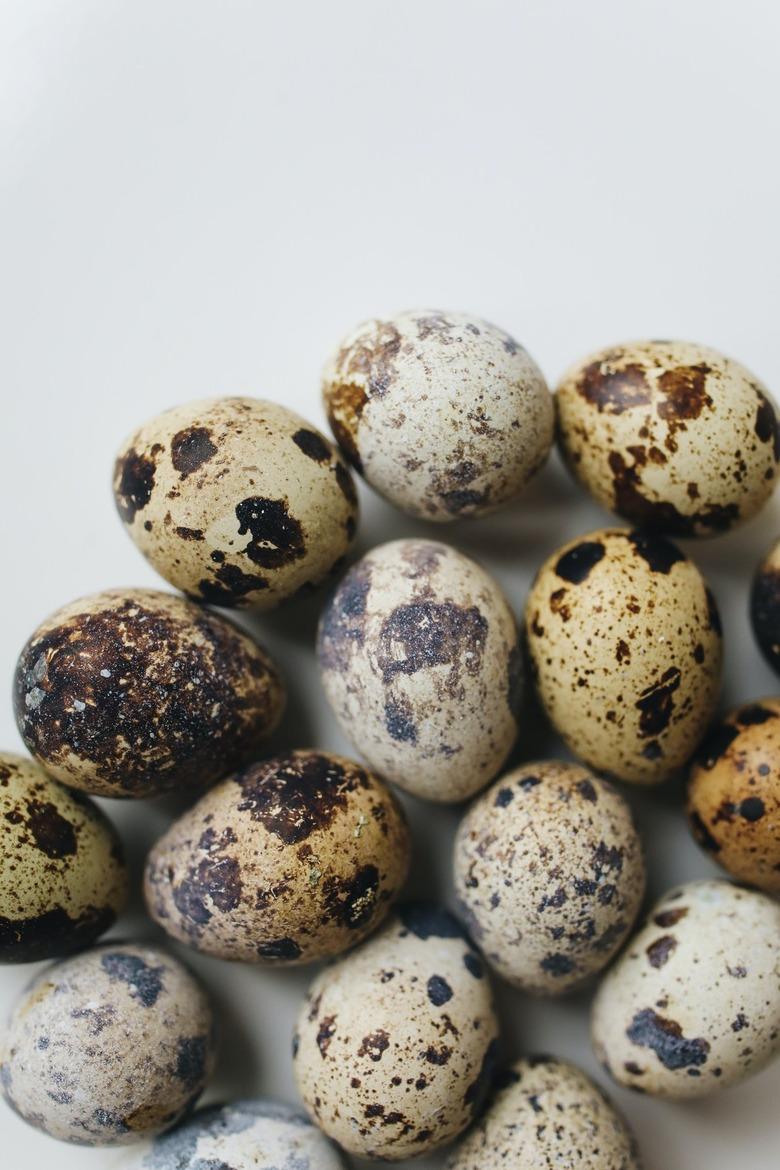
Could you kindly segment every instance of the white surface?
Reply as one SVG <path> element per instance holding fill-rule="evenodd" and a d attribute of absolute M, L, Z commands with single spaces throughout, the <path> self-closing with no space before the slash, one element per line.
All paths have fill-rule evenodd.
<path fill-rule="evenodd" d="M 317 373 L 331 344 L 365 315 L 418 305 L 465 309 L 493 319 L 525 342 L 552 382 L 569 362 L 594 347 L 631 336 L 681 336 L 712 344 L 738 357 L 777 390 L 780 385 L 777 315 L 780 288 L 777 49 L 780 7 L 767 2 L 571 0 L 266 4 L 258 0 L 8 0 L 0 6 L 0 233 L 2 576 L 0 664 L 7 680 L 23 640 L 43 614 L 79 594 L 110 585 L 159 583 L 121 530 L 108 489 L 113 452 L 126 431 L 176 401 L 226 392 L 273 396 L 321 422 Z M 699 1105 L 676 1106 L 616 1092 L 640 1139 L 648 1170 L 768 1170 L 777 1166 L 780 1064 L 746 1085 Z M 264 1092 L 293 1100 L 288 1037 L 308 972 L 270 972 L 195 960 L 220 1005 L 223 1057 L 210 1097 Z M 495 570 L 519 611 L 535 566 L 558 542 L 604 522 L 553 463 L 518 505 L 489 520 L 436 531 Z M 746 613 L 747 574 L 780 525 L 777 501 L 754 522 L 731 536 L 692 548 L 720 600 L 728 640 L 724 705 L 778 689 L 750 639 Z M 346 749 L 322 701 L 310 651 L 317 605 L 249 621 L 285 665 L 295 702 L 279 742 Z M 585 1000 L 540 1005 L 501 991 L 507 1053 L 548 1050 L 595 1068 L 587 1044 Z M 647 840 L 654 890 L 713 870 L 689 841 L 674 790 L 635 799 Z M 37 1135 L 0 1106 L 1 1164 L 91 1169 L 115 1164 L 116 1155 L 70 1148 Z M 458 813 L 413 807 L 418 850 L 413 886 L 446 894 L 450 835 Z M 145 848 L 168 822 L 172 804 L 110 805 L 129 842 L 137 878 Z M 360 546 L 423 531 L 365 492 Z M 34 970 L 6 968 L 0 972 L 3 1008 Z M 115 934 L 156 937 L 136 903 Z M 0 743 L 19 747 L 8 702 L 0 706 Z"/>

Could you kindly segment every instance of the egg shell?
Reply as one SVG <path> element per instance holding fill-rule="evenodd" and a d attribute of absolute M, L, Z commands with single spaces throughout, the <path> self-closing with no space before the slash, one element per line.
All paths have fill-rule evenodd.
<path fill-rule="evenodd" d="M 104 814 L 88 799 L 61 786 L 29 759 L 13 753 L 0 752 L 0 824 L 2 828 L 2 850 L 0 854 L 0 962 L 27 962 L 50 958 L 86 947 L 113 924 L 126 899 L 128 878 L 119 836 Z"/>
<path fill-rule="evenodd" d="M 622 1118 L 602 1092 L 579 1068 L 548 1056 L 518 1061 L 499 1075 L 497 1089 L 486 1113 L 446 1162 L 446 1170 L 490 1170 L 499 1166 L 513 1170 L 640 1170 L 640 1160 L 635 1141 Z"/>
<path fill-rule="evenodd" d="M 454 918 L 443 910 L 423 904 L 407 904 L 394 914 L 378 936 L 317 976 L 299 1016 L 294 1046 L 294 1067 L 299 1088 L 308 1112 L 325 1133 L 354 1155 L 392 1161 L 421 1156 L 456 1138 L 479 1112 L 490 1084 L 495 1060 L 497 1026 L 490 987 L 482 962 L 466 940 Z"/>
<path fill-rule="evenodd" d="M 552 723 L 574 753 L 594 769 L 631 783 L 652 784 L 665 780 L 688 762 L 715 711 L 722 665 L 721 625 L 715 601 L 695 565 L 662 536 L 605 528 L 567 543 L 549 558 L 540 569 L 527 600 L 525 618 L 530 659 L 539 695 Z"/>
<path fill-rule="evenodd" d="M 358 326 L 331 357 L 323 373 L 323 395 L 330 425 L 345 455 L 374 489 L 406 513 L 435 522 L 492 512 L 517 496 L 546 460 L 553 439 L 553 404 L 544 377 L 525 349 L 504 331 L 480 319 L 460 313 L 423 310 L 403 312 L 385 320 L 373 319 Z"/>
<path fill-rule="evenodd" d="M 750 618 L 755 638 L 766 660 L 776 673 L 780 676 L 780 541 L 776 541 L 757 569 L 753 579 L 750 601 Z"/>
<path fill-rule="evenodd" d="M 164 951 L 144 944 L 106 944 L 51 966 L 36 977 L 14 1007 L 0 1052 L 0 1086 L 7 1103 L 28 1123 L 55 1138 L 77 1144 L 95 1146 L 130 1144 L 172 1125 L 193 1105 L 211 1074 L 214 1056 L 211 1012 L 204 990 L 184 966 Z"/>
<path fill-rule="evenodd" d="M 367 554 L 347 573 L 322 613 L 318 636 L 318 655 L 326 695 L 345 735 L 374 769 L 411 793 L 435 801 L 460 801 L 482 788 L 499 770 L 515 742 L 522 684 L 522 661 L 515 619 L 499 586 L 480 566 L 447 545 L 424 540 L 401 540 L 379 546 Z"/>
<path fill-rule="evenodd" d="M 592 1006 L 592 1035 L 596 1056 L 619 1083 L 646 1093 L 671 1098 L 702 1097 L 736 1083 L 761 1069 L 780 1049 L 780 906 L 764 895 L 720 880 L 694 882 L 675 888 L 654 907 L 649 918 L 603 980 Z"/>
<path fill-rule="evenodd" d="M 114 474 L 114 492 L 118 511 L 136 545 L 165 579 L 194 598 L 222 606 L 270 609 L 302 590 L 313 588 L 328 576 L 346 552 L 354 536 L 359 510 L 352 476 L 331 442 L 299 415 L 278 404 L 254 398 L 230 397 L 186 403 L 149 420 L 125 442 L 117 457 Z"/>
<path fill-rule="evenodd" d="M 772 894 L 780 894 L 780 698 L 774 697 L 743 705 L 733 710 L 708 733 L 692 766 L 688 795 L 688 814 L 693 834 L 700 846 L 734 877 Z"/>
<path fill-rule="evenodd" d="M 680 341 L 638 341 L 614 346 L 582 359 L 563 376 L 555 395 L 558 440 L 564 457 L 578 480 L 602 506 L 641 526 L 682 536 L 713 536 L 754 516 L 766 502 L 774 489 L 780 457 L 780 440 L 776 407 L 766 387 L 739 363 L 706 346 Z"/>
<path fill-rule="evenodd" d="M 380 923 L 405 882 L 410 860 L 410 837 L 403 810 L 384 783 L 358 765 L 339 756 L 313 751 L 299 751 L 250 766 L 208 792 L 194 807 L 177 820 L 152 849 L 146 865 L 145 891 L 149 912 L 167 933 L 199 950 L 218 957 L 258 963 L 303 963 L 340 953 L 367 935 Z"/>
<path fill-rule="evenodd" d="M 461 915 L 490 965 L 510 982 L 531 994 L 560 995 L 573 989 L 608 963 L 630 932 L 646 889 L 642 846 L 626 802 L 613 787 L 579 765 L 548 761 L 527 764 L 505 775 L 472 804 L 459 826 L 454 847 L 454 879 Z"/>
<path fill-rule="evenodd" d="M 225 619 L 181 598 L 154 590 L 114 590 L 82 598 L 56 611 L 35 630 L 20 654 L 14 678 L 14 705 L 18 729 L 31 753 L 47 771 L 65 784 L 102 796 L 143 797 L 213 782 L 254 755 L 277 724 L 284 706 L 284 687 L 274 663 L 260 646 Z"/>

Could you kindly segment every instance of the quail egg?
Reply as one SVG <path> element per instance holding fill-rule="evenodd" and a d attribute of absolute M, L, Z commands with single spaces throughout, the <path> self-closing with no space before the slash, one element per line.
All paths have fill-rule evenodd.
<path fill-rule="evenodd" d="M 753 630 L 757 643 L 767 661 L 777 674 L 780 674 L 780 541 L 777 541 L 757 569 L 753 579 L 750 603 L 750 616 Z"/>

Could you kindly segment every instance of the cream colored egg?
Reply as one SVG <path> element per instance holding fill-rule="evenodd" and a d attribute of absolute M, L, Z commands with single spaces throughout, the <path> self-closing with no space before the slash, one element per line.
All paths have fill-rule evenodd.
<path fill-rule="evenodd" d="M 119 513 L 136 544 L 163 578 L 192 597 L 223 606 L 250 606 L 267 610 L 302 590 L 308 590 L 323 581 L 347 552 L 357 525 L 357 499 L 351 475 L 331 443 L 300 416 L 280 405 L 259 399 L 235 397 L 196 401 L 174 408 L 148 421 L 125 442 L 116 460 L 113 489 Z"/>
<path fill-rule="evenodd" d="M 665 780 L 689 760 L 713 715 L 718 695 L 722 659 L 721 630 L 716 603 L 696 567 L 664 537 L 618 529 L 604 529 L 574 540 L 555 552 L 540 568 L 526 604 L 525 619 L 530 659 L 540 696 L 551 722 L 577 756 L 590 766 L 627 782 L 650 784 Z"/>
<path fill-rule="evenodd" d="M 408 514 L 442 522 L 491 512 L 517 496 L 546 460 L 553 438 L 553 402 L 543 376 L 525 349 L 508 334 L 481 319 L 460 313 L 423 310 L 400 313 L 389 319 L 366 321 L 348 335 L 326 365 L 323 378 L 323 395 L 331 427 L 346 456 L 375 490 Z"/>
<path fill-rule="evenodd" d="M 478 791 L 498 772 L 516 739 L 522 672 L 515 619 L 499 586 L 481 567 L 449 546 L 425 540 L 402 540 L 376 547 L 348 572 L 323 611 L 318 634 L 318 654 L 326 695 L 344 732 L 372 768 L 411 793 L 436 801 L 459 801 Z"/>

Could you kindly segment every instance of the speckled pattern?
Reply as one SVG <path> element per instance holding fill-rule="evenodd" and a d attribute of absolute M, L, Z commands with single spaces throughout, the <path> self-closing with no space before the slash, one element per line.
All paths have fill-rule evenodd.
<path fill-rule="evenodd" d="M 769 498 L 775 485 L 780 457 L 780 440 L 776 407 L 765 386 L 740 364 L 707 347 L 680 341 L 643 341 L 614 346 L 584 358 L 565 374 L 555 394 L 559 446 L 576 477 L 601 505 L 640 526 L 683 536 L 713 536 L 755 515 Z"/>
<path fill-rule="evenodd" d="M 769 664 L 780 676 L 780 539 L 772 547 L 757 569 L 753 579 L 750 601 L 750 618 L 756 641 Z"/>
<path fill-rule="evenodd" d="M 154 590 L 110 590 L 71 602 L 38 626 L 20 654 L 14 679 L 14 703 L 18 728 L 29 750 L 49 772 L 64 783 L 102 796 L 141 797 L 213 782 L 254 755 L 279 720 L 284 704 L 284 687 L 274 664 L 259 646 L 229 622 L 184 599 Z"/>
<path fill-rule="evenodd" d="M 126 900 L 127 875 L 118 834 L 102 812 L 88 799 L 61 786 L 29 759 L 2 751 L 0 763 L 0 962 L 26 962 L 52 958 L 87 946 L 111 926 Z"/>
<path fill-rule="evenodd" d="M 316 977 L 301 1012 L 294 1042 L 294 1065 L 300 1091 L 308 1111 L 326 1133 L 353 1154 L 393 1161 L 420 1156 L 455 1138 L 481 1110 L 494 1070 L 497 1027 L 488 977 L 480 959 L 468 943 L 452 915 L 427 904 L 405 904 L 376 938 Z"/>
<path fill-rule="evenodd" d="M 606 965 L 625 939 L 637 915 L 645 889 L 645 872 L 642 847 L 626 801 L 608 784 L 579 765 L 546 761 L 527 764 L 505 775 L 473 803 L 460 824 L 454 845 L 454 881 L 462 916 L 490 964 L 511 983 L 533 994 L 558 995 L 569 991 Z"/>
<path fill-rule="evenodd" d="M 406 513 L 440 522 L 488 513 L 514 498 L 545 462 L 553 439 L 553 404 L 543 375 L 523 347 L 505 332 L 480 319 L 460 313 L 421 310 L 400 313 L 388 319 L 366 321 L 348 335 L 326 365 L 323 377 L 323 394 L 330 425 L 345 455 L 373 488 Z"/>
<path fill-rule="evenodd" d="M 170 935 L 204 952 L 223 958 L 269 963 L 302 963 L 337 954 L 364 938 L 381 922 L 405 881 L 410 861 L 410 838 L 402 808 L 383 782 L 350 760 L 322 752 L 300 751 L 252 765 L 215 787 L 177 821 L 153 848 L 146 865 L 145 892 L 150 914 Z"/>
<path fill-rule="evenodd" d="M 664 537 L 617 529 L 604 529 L 571 541 L 551 556 L 539 570 L 527 601 L 525 617 L 530 658 L 539 694 L 551 721 L 573 752 L 590 766 L 625 781 L 649 785 L 664 780 L 687 763 L 713 715 L 718 694 L 722 661 L 721 628 L 716 603 L 694 564 Z"/>
<path fill-rule="evenodd" d="M 499 586 L 481 567 L 449 546 L 424 540 L 401 540 L 376 547 L 350 570 L 322 612 L 318 637 L 318 654 L 326 695 L 344 732 L 367 762 L 385 777 L 418 796 L 437 801 L 460 801 L 481 789 L 498 772 L 516 739 L 522 677 L 522 662 L 515 619 Z"/>
<path fill-rule="evenodd" d="M 691 771 L 688 799 L 688 813 L 693 835 L 704 850 L 736 878 L 773 894 L 780 894 L 780 697 L 762 699 L 736 708 L 712 728 L 696 756 Z"/>
<path fill-rule="evenodd" d="M 761 1069 L 780 1049 L 780 906 L 763 894 L 743 889 L 721 880 L 694 882 L 675 888 L 652 909 L 650 917 L 603 980 L 592 1007 L 592 1036 L 597 1057 L 618 1082 L 637 1091 L 674 1098 L 701 1097 L 738 1082 Z"/>
<path fill-rule="evenodd" d="M 174 408 L 149 421 L 127 440 L 115 461 L 114 490 L 118 511 L 135 543 L 164 578 L 190 596 L 221 606 L 269 609 L 302 590 L 314 588 L 338 566 L 354 536 L 359 508 L 352 476 L 331 442 L 299 415 L 278 404 L 253 398 L 230 397 L 197 401 Z"/>
<path fill-rule="evenodd" d="M 26 990 L 13 1010 L 0 1052 L 0 1087 L 8 1104 L 27 1122 L 53 1137 L 73 1143 L 94 1146 L 130 1144 L 174 1124 L 196 1100 L 210 1076 L 214 1057 L 211 1010 L 201 986 L 177 960 L 158 948 L 137 944 L 106 944 L 45 969 Z"/>
<path fill-rule="evenodd" d="M 517 1062 L 499 1076 L 497 1090 L 484 1117 L 446 1162 L 446 1170 L 566 1170 L 641 1170 L 635 1142 L 624 1121 L 601 1091 L 581 1070 L 570 1064 L 549 1057 L 539 1057 Z"/>

